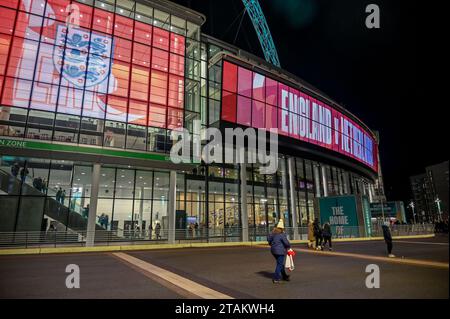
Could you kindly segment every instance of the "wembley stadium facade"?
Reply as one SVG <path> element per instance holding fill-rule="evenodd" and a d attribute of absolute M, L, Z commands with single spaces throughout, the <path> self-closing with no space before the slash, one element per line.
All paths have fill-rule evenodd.
<path fill-rule="evenodd" d="M 203 15 L 170 2 L 161 0 L 0 0 L 0 226 L 0 232 L 24 232 L 57 230 L 81 233 L 94 230 L 111 232 L 114 238 L 150 240 L 205 239 L 209 241 L 239 240 L 257 240 L 281 218 L 292 236 L 297 237 L 311 220 L 331 221 L 343 231 L 359 232 L 361 236 L 370 234 L 371 220 L 369 205 L 376 199 L 375 190 L 379 174 L 378 142 L 375 133 L 354 115 L 317 89 L 288 72 L 236 47 L 202 33 Z M 170 137 L 173 129 L 186 128 L 193 135 L 204 132 L 208 127 L 278 129 L 278 170 L 273 174 L 261 174 L 257 164 L 193 163 L 174 163 L 169 156 L 173 142 Z M 194 129 L 196 120 L 200 125 L 200 131 Z"/>

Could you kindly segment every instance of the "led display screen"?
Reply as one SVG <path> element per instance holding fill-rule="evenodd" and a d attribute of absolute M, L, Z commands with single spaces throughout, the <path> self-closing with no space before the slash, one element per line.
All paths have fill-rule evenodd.
<path fill-rule="evenodd" d="M 350 118 L 321 101 L 298 90 L 263 75 L 224 60 L 223 66 L 222 101 L 221 120 L 250 127 L 266 129 L 274 128 L 278 130 L 278 134 L 286 136 L 332 150 L 361 162 L 377 171 L 377 149 L 376 142 L 372 135 Z"/>
<path fill-rule="evenodd" d="M 185 38 L 181 35 L 138 21 L 139 16 L 119 10 L 115 13 L 101 7 L 93 7 L 69 0 L 0 0 L 0 89 L 2 105 L 40 110 L 170 129 L 183 126 L 184 88 L 184 68 Z"/>

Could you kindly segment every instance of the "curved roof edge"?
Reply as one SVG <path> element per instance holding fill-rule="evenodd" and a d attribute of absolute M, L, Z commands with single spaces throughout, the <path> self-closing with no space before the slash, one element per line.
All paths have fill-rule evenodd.
<path fill-rule="evenodd" d="M 335 101 L 330 97 L 312 85 L 295 75 L 283 69 L 271 64 L 263 59 L 253 54 L 243 50 L 235 46 L 216 38 L 202 33 L 202 39 L 209 43 L 222 47 L 231 52 L 231 54 L 226 52 L 220 52 L 210 59 L 215 62 L 225 56 L 229 56 L 233 58 L 261 69 L 275 76 L 300 88 L 303 88 L 316 95 L 335 108 L 349 116 L 370 133 L 377 143 L 378 145 L 379 142 L 377 134 L 355 115 L 347 109 Z"/>
<path fill-rule="evenodd" d="M 164 0 L 133 0 L 141 4 L 148 5 L 158 10 L 167 11 L 176 16 L 184 18 L 187 20 L 200 26 L 204 24 L 206 20 L 206 16 L 198 12 L 170 1 Z"/>

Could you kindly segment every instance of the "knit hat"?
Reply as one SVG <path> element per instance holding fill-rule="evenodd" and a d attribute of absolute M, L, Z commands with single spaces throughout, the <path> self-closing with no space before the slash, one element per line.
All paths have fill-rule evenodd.
<path fill-rule="evenodd" d="M 282 229 L 284 229 L 284 223 L 283 219 L 280 219 L 276 227 Z"/>

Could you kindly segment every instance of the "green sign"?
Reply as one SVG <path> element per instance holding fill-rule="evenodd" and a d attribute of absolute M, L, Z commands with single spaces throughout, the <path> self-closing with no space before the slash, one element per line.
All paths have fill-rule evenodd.
<path fill-rule="evenodd" d="M 359 236 L 358 225 L 356 201 L 355 196 L 338 196 L 334 197 L 329 197 L 319 198 L 319 205 L 321 221 L 322 225 L 327 222 L 330 223 L 333 233 L 333 235 L 346 236 L 354 235 Z"/>
<path fill-rule="evenodd" d="M 93 147 L 55 143 L 51 143 L 36 141 L 30 141 L 0 138 L 0 146 L 15 148 L 29 149 L 44 150 L 66 152 L 101 155 L 107 156 L 122 157 L 151 160 L 164 161 L 169 161 L 170 157 L 166 155 L 146 152 L 135 152 L 124 150 L 104 148 L 102 147 Z"/>

